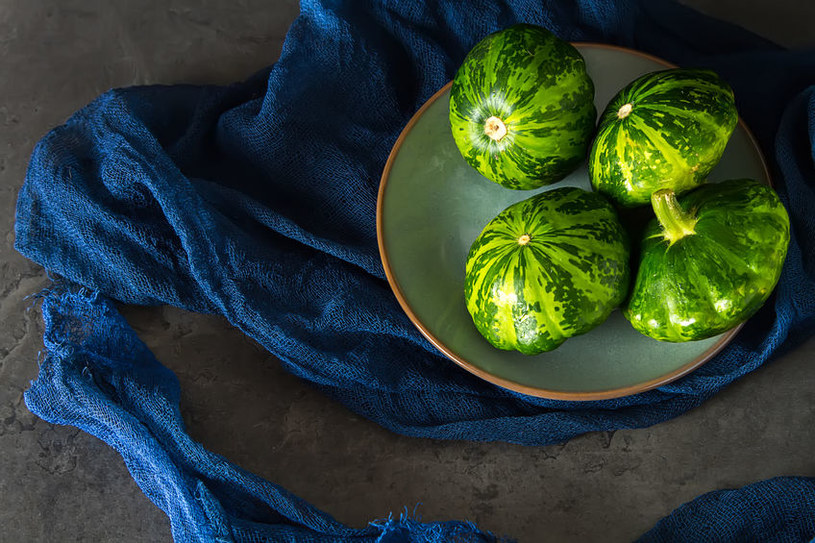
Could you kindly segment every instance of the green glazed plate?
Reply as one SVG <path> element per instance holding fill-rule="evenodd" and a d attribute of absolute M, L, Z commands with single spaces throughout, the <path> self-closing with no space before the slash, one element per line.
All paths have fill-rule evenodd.
<path fill-rule="evenodd" d="M 738 328 L 708 340 L 678 344 L 661 343 L 637 333 L 618 310 L 601 326 L 584 335 L 572 338 L 554 351 L 533 356 L 495 349 L 479 335 L 466 309 L 463 295 L 465 262 L 469 247 L 490 219 L 508 206 L 544 190 L 570 185 L 591 190 L 586 163 L 564 180 L 535 191 L 512 191 L 483 178 L 463 160 L 452 138 L 448 121 L 449 83 L 428 101 L 409 122 L 393 148 L 382 177 L 377 208 L 377 229 L 380 253 L 386 274 L 398 301 L 419 330 L 446 356 L 471 372 L 497 385 L 530 395 L 563 400 L 592 400 L 621 397 L 661 386 L 696 369 L 723 348 L 737 332 Z M 597 44 L 575 44 L 585 59 L 596 88 L 595 101 L 598 111 L 603 111 L 607 103 L 627 83 L 645 73 L 674 66 L 662 60 L 632 50 Z M 761 151 L 743 122 L 739 123 L 721 160 L 710 176 L 711 181 L 747 177 L 770 183 Z"/>

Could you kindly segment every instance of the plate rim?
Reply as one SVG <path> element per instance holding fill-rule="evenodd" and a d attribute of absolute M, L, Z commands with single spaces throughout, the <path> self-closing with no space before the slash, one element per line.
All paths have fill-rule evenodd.
<path fill-rule="evenodd" d="M 738 333 L 745 324 L 740 324 L 723 334 L 718 341 L 693 360 L 668 373 L 646 381 L 622 387 L 591 391 L 567 391 L 546 389 L 532 386 L 494 375 L 476 366 L 456 353 L 426 328 L 408 302 L 391 268 L 384 241 L 383 228 L 383 212 L 385 189 L 396 157 L 406 137 L 427 109 L 452 87 L 451 80 L 429 98 L 414 114 L 405 126 L 391 149 L 380 179 L 376 210 L 376 230 L 379 253 L 388 283 L 402 309 L 413 324 L 431 344 L 449 359 L 469 372 L 494 385 L 523 394 L 546 399 L 573 401 L 591 401 L 620 398 L 651 390 L 675 381 L 699 368 L 720 352 Z M 577 49 L 594 48 L 616 50 L 651 60 L 669 69 L 679 67 L 659 57 L 622 46 L 591 42 L 570 42 Z M 769 186 L 773 186 L 771 175 L 763 152 L 757 140 L 740 115 L 738 122 L 757 152 Z"/>

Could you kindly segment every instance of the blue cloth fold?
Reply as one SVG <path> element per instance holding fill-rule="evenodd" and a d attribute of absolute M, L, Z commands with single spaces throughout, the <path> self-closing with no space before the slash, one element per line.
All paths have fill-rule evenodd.
<path fill-rule="evenodd" d="M 737 489 L 716 491 L 705 494 L 678 508 L 669 516 L 659 521 L 655 527 L 639 539 L 639 543 L 697 543 L 702 541 L 712 543 L 760 541 L 764 543 L 793 543 L 810 541 L 815 533 L 815 479 L 800 477 L 778 477 Z"/>
<path fill-rule="evenodd" d="M 484 543 L 498 540 L 467 522 L 420 523 L 408 515 L 376 521 L 363 529 L 349 528 L 279 486 L 261 479 L 207 450 L 188 436 L 179 409 L 180 390 L 176 376 L 155 359 L 108 298 L 85 289 L 69 290 L 59 287 L 42 294 L 42 309 L 45 327 L 44 341 L 47 354 L 42 363 L 38 379 L 24 395 L 30 410 L 56 423 L 73 425 L 101 439 L 120 452 L 127 467 L 146 496 L 168 515 L 175 542 L 257 542 L 261 541 L 422 543 L 455 541 Z"/>
<path fill-rule="evenodd" d="M 563 441 L 585 432 L 649 426 L 684 413 L 767 361 L 783 345 L 793 345 L 811 333 L 815 316 L 815 241 L 813 142 L 815 138 L 815 53 L 788 52 L 743 30 L 708 19 L 684 7 L 662 0 L 557 0 L 543 4 L 529 0 L 415 2 L 347 0 L 304 0 L 277 64 L 245 81 L 229 86 L 158 86 L 111 90 L 47 135 L 36 147 L 17 206 L 16 249 L 54 273 L 97 292 L 107 319 L 116 317 L 104 297 L 137 304 L 171 304 L 194 311 L 219 313 L 278 357 L 286 368 L 358 413 L 402 434 L 443 439 L 497 440 L 536 446 Z M 400 309 L 384 279 L 375 240 L 375 204 L 380 172 L 399 131 L 424 101 L 449 80 L 468 49 L 489 32 L 521 21 L 544 25 L 566 40 L 612 43 L 636 48 L 685 66 L 707 66 L 717 71 L 733 86 L 740 111 L 768 154 L 777 190 L 792 216 L 791 247 L 776 294 L 722 353 L 691 375 L 654 391 L 614 400 L 574 403 L 526 397 L 485 383 L 446 360 L 420 335 Z M 207 519 L 228 518 L 236 511 L 203 476 L 192 476 L 189 454 L 215 463 L 201 449 L 172 449 L 184 435 L 178 419 L 153 417 L 151 389 L 165 395 L 165 410 L 178 401 L 152 357 L 149 365 L 153 388 L 136 387 L 116 401 L 119 411 L 103 400 L 122 393 L 105 385 L 93 390 L 98 403 L 81 403 L 84 381 L 70 380 L 68 399 L 58 377 L 72 363 L 85 364 L 95 376 L 90 353 L 79 362 L 51 351 L 63 343 L 53 342 L 38 382 L 26 397 L 30 409 L 47 420 L 77 425 L 103 438 L 123 453 L 141 453 L 160 481 L 151 498 L 183 525 L 198 496 L 218 496 L 206 510 Z M 54 329 L 84 331 L 95 313 L 54 293 Z M 337 538 L 352 536 L 324 519 L 314 525 L 283 515 L 289 521 Z M 117 351 L 103 351 L 116 373 L 137 360 Z M 72 400 L 79 406 L 70 420 L 62 414 Z M 233 472 L 243 497 L 251 485 Z M 123 429 L 154 424 L 154 430 L 134 433 Z M 111 329 L 123 335 L 127 326 L 120 319 Z M 95 342 L 125 341 L 112 335 Z M 64 344 L 81 341 L 68 333 Z"/>
<path fill-rule="evenodd" d="M 168 515 L 175 542 L 257 542 L 261 541 L 415 543 L 485 543 L 500 539 L 468 522 L 421 522 L 407 514 L 371 522 L 365 529 L 349 528 L 279 486 L 255 476 L 202 447 L 186 433 L 179 406 L 180 391 L 176 376 L 155 359 L 108 298 L 95 292 L 58 287 L 42 294 L 45 352 L 38 379 L 25 394 L 26 403 L 33 412 L 54 423 L 73 425 L 99 438 L 117 450 L 143 493 Z M 815 479 L 788 477 L 761 482 L 740 489 L 712 492 L 682 506 L 640 538 L 641 543 L 762 541 L 773 543 L 808 541 L 815 533 Z"/>

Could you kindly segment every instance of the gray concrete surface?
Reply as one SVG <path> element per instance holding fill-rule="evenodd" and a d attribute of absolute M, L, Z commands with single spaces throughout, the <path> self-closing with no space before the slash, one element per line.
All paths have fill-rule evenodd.
<path fill-rule="evenodd" d="M 494 532 L 513 535 L 521 541 L 629 541 L 681 503 L 709 490 L 738 486 L 777 475 L 815 475 L 815 391 L 814 340 L 796 347 L 687 415 L 649 429 L 589 435 L 563 445 L 541 448 L 412 439 L 398 436 L 352 414 L 282 370 L 273 358 L 218 317 L 189 314 L 172 308 L 125 308 L 126 316 L 158 357 L 179 375 L 183 388 L 182 411 L 193 437 L 247 469 L 279 483 L 354 527 L 421 501 L 419 511 L 426 520 L 467 518 Z M 47 130 L 107 88 L 137 83 L 224 82 L 240 79 L 277 58 L 285 31 L 298 10 L 294 0 L 224 2 L 162 1 L 0 0 L 0 345 L 0 541 L 169 541 L 169 524 L 163 513 L 142 495 L 113 449 L 75 429 L 50 425 L 34 417 L 25 407 L 21 395 L 36 372 L 42 325 L 25 297 L 47 284 L 42 270 L 13 252 L 13 209 L 32 146 Z M 815 45 L 815 4 L 807 0 L 760 2 L 688 0 L 690 4 L 790 46 Z"/>

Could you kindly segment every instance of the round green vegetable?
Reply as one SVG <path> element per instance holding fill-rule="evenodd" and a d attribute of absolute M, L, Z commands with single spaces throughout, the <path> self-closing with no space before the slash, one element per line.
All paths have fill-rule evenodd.
<path fill-rule="evenodd" d="M 639 268 L 631 296 L 624 309 L 624 315 L 639 332 L 661 341 L 680 342 L 707 338 L 729 330 L 753 315 L 767 299 L 779 278 L 789 242 L 789 218 L 776 193 L 769 187 L 753 180 L 739 179 L 704 186 L 678 199 L 669 189 L 657 191 L 652 198 L 656 218 L 646 227 Z"/>
<path fill-rule="evenodd" d="M 565 187 L 542 193 L 508 207 L 487 225 L 471 247 L 466 265 L 465 286 L 466 305 L 479 332 L 496 348 L 534 354 L 554 349 L 570 337 L 582 334 L 602 323 L 625 298 L 629 282 L 629 254 L 627 237 L 612 206 L 600 195 L 572 187 Z"/>
<path fill-rule="evenodd" d="M 597 135 L 590 153 L 589 170 L 593 188 L 626 207 L 648 204 L 652 193 L 665 188 L 680 194 L 701 185 L 721 157 L 738 120 L 733 93 L 729 86 L 712 71 L 697 69 L 673 69 L 646 74 L 626 86 L 610 103 L 600 118 Z"/>
<path fill-rule="evenodd" d="M 449 116 L 454 139 L 461 153 L 468 163 L 488 179 L 512 189 L 532 189 L 560 180 L 576 168 L 585 158 L 596 118 L 596 111 L 593 103 L 594 85 L 586 72 L 585 61 L 575 48 L 541 27 L 522 24 L 489 35 L 469 52 L 454 78 L 451 91 Z"/>

